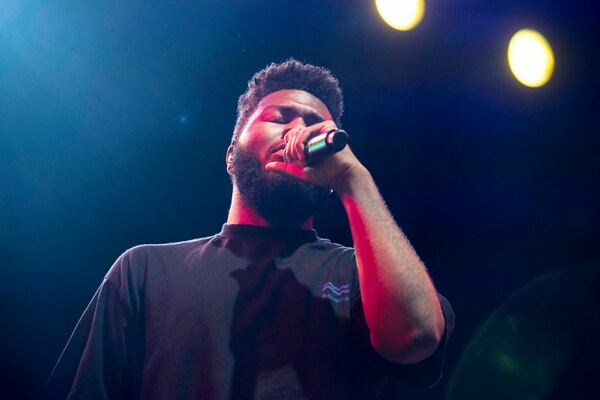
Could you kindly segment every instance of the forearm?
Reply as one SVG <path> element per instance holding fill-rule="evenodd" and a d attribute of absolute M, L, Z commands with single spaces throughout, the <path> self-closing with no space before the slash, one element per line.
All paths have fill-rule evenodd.
<path fill-rule="evenodd" d="M 378 353 L 389 360 L 404 363 L 418 362 L 431 354 L 437 346 L 444 330 L 444 322 L 436 291 L 422 263 L 414 250 L 395 222 L 387 208 L 370 174 L 365 168 L 361 167 L 334 189 L 340 198 L 348 217 L 356 253 L 361 296 L 366 320 L 371 332 L 371 342 Z"/>

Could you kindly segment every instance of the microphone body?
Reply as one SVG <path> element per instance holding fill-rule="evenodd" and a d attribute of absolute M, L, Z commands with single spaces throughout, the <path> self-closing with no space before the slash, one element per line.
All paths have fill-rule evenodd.
<path fill-rule="evenodd" d="M 342 150 L 347 144 L 349 137 L 346 131 L 340 129 L 336 129 L 325 133 L 322 133 L 311 138 L 305 145 L 305 159 L 307 165 L 313 164 L 332 154 Z"/>

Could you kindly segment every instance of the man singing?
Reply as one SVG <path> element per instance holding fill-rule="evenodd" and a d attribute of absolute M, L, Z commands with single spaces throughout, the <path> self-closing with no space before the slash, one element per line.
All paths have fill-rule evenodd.
<path fill-rule="evenodd" d="M 310 138 L 339 128 L 343 105 L 339 82 L 328 70 L 291 59 L 279 64 L 272 64 L 254 75 L 239 100 L 237 120 L 225 161 L 233 186 L 229 218 L 219 234 L 177 243 L 137 246 L 124 252 L 112 266 L 77 325 L 46 386 L 47 398 L 90 399 L 207 399 L 211 400 L 278 399 L 357 399 L 402 398 L 412 390 L 429 388 L 440 379 L 445 347 L 455 319 L 448 301 L 438 294 L 424 266 L 387 209 L 368 170 L 356 158 L 349 147 L 314 162 L 307 162 L 305 147 Z M 349 220 L 354 248 L 345 247 L 318 236 L 313 227 L 313 213 L 332 191 L 339 197 Z"/>

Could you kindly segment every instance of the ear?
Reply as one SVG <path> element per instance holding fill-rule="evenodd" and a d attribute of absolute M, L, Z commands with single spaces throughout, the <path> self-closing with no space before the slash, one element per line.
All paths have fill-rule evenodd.
<path fill-rule="evenodd" d="M 232 142 L 232 143 L 228 148 L 226 154 L 226 167 L 228 174 L 230 174 L 231 176 L 232 171 L 231 173 L 233 158 L 233 151 L 234 143 L 236 142 Z"/>

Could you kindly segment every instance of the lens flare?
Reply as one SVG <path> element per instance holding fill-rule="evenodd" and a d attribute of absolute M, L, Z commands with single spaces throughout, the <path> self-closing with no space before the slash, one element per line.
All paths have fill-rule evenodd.
<path fill-rule="evenodd" d="M 394 29 L 404 31 L 412 29 L 419 24 L 423 17 L 425 8 L 424 0 L 376 0 L 376 6 L 379 13 L 383 20 Z"/>
<path fill-rule="evenodd" d="M 548 42 L 539 32 L 529 29 L 522 29 L 515 34 L 510 41 L 508 49 L 508 61 L 511 69 L 518 81 L 527 86 L 532 87 L 539 87 L 547 83 L 553 73 L 554 65 L 554 57 L 553 52 Z"/>

